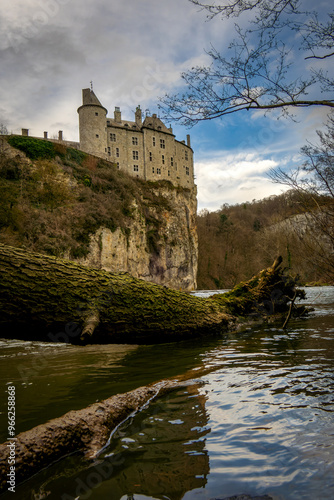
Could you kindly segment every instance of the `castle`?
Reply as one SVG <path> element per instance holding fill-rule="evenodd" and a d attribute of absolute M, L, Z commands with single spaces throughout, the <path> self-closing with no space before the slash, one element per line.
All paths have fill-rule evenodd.
<path fill-rule="evenodd" d="M 90 237 L 89 254 L 79 262 L 94 268 L 100 268 L 112 272 L 128 272 L 133 276 L 177 289 L 190 290 L 196 289 L 196 282 L 198 255 L 198 244 L 196 227 L 197 191 L 194 183 L 193 152 L 188 134 L 186 142 L 176 140 L 171 128 L 167 128 L 157 115 L 147 116 L 143 119 L 139 105 L 135 112 L 135 121 L 122 120 L 121 111 L 116 106 L 113 119 L 107 117 L 107 110 L 99 101 L 92 89 L 87 88 L 82 91 L 84 101 L 78 109 L 80 142 L 65 141 L 61 129 L 58 133 L 58 138 L 48 138 L 48 132 L 44 131 L 44 139 L 86 152 L 109 161 L 111 168 L 116 168 L 138 178 L 149 181 L 168 180 L 175 186 L 187 189 L 171 189 L 170 185 L 161 183 L 154 186 L 155 193 L 168 201 L 168 206 L 159 221 L 159 227 L 151 224 L 151 219 L 156 219 L 156 206 L 148 204 L 147 209 L 152 216 L 143 217 L 139 206 L 133 205 L 135 215 L 129 219 L 128 232 L 119 227 L 114 230 L 101 226 Z M 29 129 L 22 129 L 22 136 L 29 136 Z M 154 246 L 150 245 L 154 231 Z"/>
<path fill-rule="evenodd" d="M 117 165 L 118 169 L 131 175 L 150 181 L 169 180 L 176 186 L 180 186 L 192 189 L 194 184 L 193 151 L 190 144 L 190 136 L 187 134 L 187 142 L 176 140 L 171 127 L 167 128 L 157 115 L 146 116 L 143 122 L 140 106 L 137 107 L 135 114 L 135 121 L 122 120 L 120 107 L 115 107 L 114 118 L 107 118 L 108 111 L 99 101 L 92 89 L 87 88 L 82 90 L 82 98 L 83 104 L 78 108 L 79 124 L 80 150 L 105 159 Z"/>

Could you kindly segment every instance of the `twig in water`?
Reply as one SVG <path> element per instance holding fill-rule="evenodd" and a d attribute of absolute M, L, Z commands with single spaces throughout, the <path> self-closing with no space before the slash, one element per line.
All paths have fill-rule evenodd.
<path fill-rule="evenodd" d="M 284 323 L 282 328 L 285 329 L 287 329 L 286 328 L 291 316 L 294 303 L 297 296 L 297 291 L 295 291 L 294 297 L 292 299 L 290 305 L 289 311 L 286 319 Z"/>

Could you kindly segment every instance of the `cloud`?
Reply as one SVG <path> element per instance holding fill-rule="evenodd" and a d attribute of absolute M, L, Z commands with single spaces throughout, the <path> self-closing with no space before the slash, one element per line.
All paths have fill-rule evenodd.
<path fill-rule="evenodd" d="M 273 185 L 267 175 L 270 169 L 278 166 L 278 162 L 270 159 L 263 158 L 255 154 L 239 154 L 236 156 L 221 151 L 217 157 L 203 162 L 196 162 L 195 167 L 196 177 L 196 181 L 198 185 L 198 202 L 199 210 L 206 208 L 210 210 L 218 210 L 224 203 L 233 204 L 264 198 L 269 194 L 280 194 L 283 189 L 279 186 Z"/>
<path fill-rule="evenodd" d="M 1 31 L 0 40 L 0 56 L 2 61 L 1 86 L 4 91 L 1 106 L 3 110 L 1 120 L 10 120 L 9 127 L 18 132 L 24 122 L 30 122 L 32 129 L 43 129 L 59 119 L 50 115 L 56 111 L 52 101 L 53 97 L 57 97 L 59 106 L 68 101 L 68 96 L 81 96 L 81 88 L 87 87 L 92 79 L 100 98 L 107 107 L 119 104 L 128 108 L 128 112 L 140 102 L 144 106 L 156 105 L 158 96 L 178 86 L 181 71 L 192 65 L 202 64 L 207 57 L 202 51 L 209 26 L 203 27 L 203 19 L 188 1 L 172 0 L 168 2 L 150 0 L 119 2 L 110 2 L 106 0 L 17 0 L 5 6 L 0 6 Z M 72 117 L 71 130 L 77 122 L 75 111 Z"/>

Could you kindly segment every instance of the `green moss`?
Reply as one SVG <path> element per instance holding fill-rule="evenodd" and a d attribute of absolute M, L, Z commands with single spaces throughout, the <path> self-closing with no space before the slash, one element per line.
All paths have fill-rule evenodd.
<path fill-rule="evenodd" d="M 278 266 L 274 266 L 264 270 L 246 282 L 242 282 L 233 288 L 229 293 L 213 295 L 212 299 L 225 307 L 227 311 L 231 314 L 242 317 L 257 315 L 264 315 L 282 312 L 286 310 L 286 306 L 289 297 L 293 295 L 292 291 L 297 280 L 290 275 L 284 275 L 282 269 Z M 303 292 L 299 290 L 298 295 L 302 298 Z"/>

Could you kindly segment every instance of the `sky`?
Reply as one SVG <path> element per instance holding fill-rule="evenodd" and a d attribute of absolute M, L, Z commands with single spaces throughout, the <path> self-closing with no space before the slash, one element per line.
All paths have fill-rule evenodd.
<path fill-rule="evenodd" d="M 178 91 L 181 85 L 181 72 L 197 65 L 209 64 L 210 60 L 206 52 L 212 45 L 223 52 L 232 40 L 234 32 L 234 19 L 224 23 L 217 17 L 207 22 L 206 13 L 186 0 L 4 0 L 0 4 L 0 120 L 12 133 L 21 133 L 21 128 L 28 128 L 31 136 L 43 137 L 43 132 L 47 130 L 51 138 L 61 129 L 66 140 L 78 141 L 78 120 L 77 109 L 81 104 L 81 90 L 93 84 L 94 92 L 112 117 L 114 106 L 121 106 L 123 119 L 133 120 L 136 106 L 153 113 L 159 113 L 158 107 L 159 97 Z M 177 140 L 184 140 L 190 133 L 195 162 L 195 174 L 198 191 L 198 209 L 218 210 L 222 205 L 240 203 L 281 193 L 285 188 L 271 182 L 268 176 L 269 169 L 279 167 L 290 169 L 300 162 L 299 151 L 307 140 L 315 142 L 317 129 L 321 128 L 326 113 L 324 109 L 315 108 L 296 113 L 295 121 L 277 118 L 276 114 L 240 113 L 209 122 L 201 122 L 190 129 L 171 123 Z"/>

